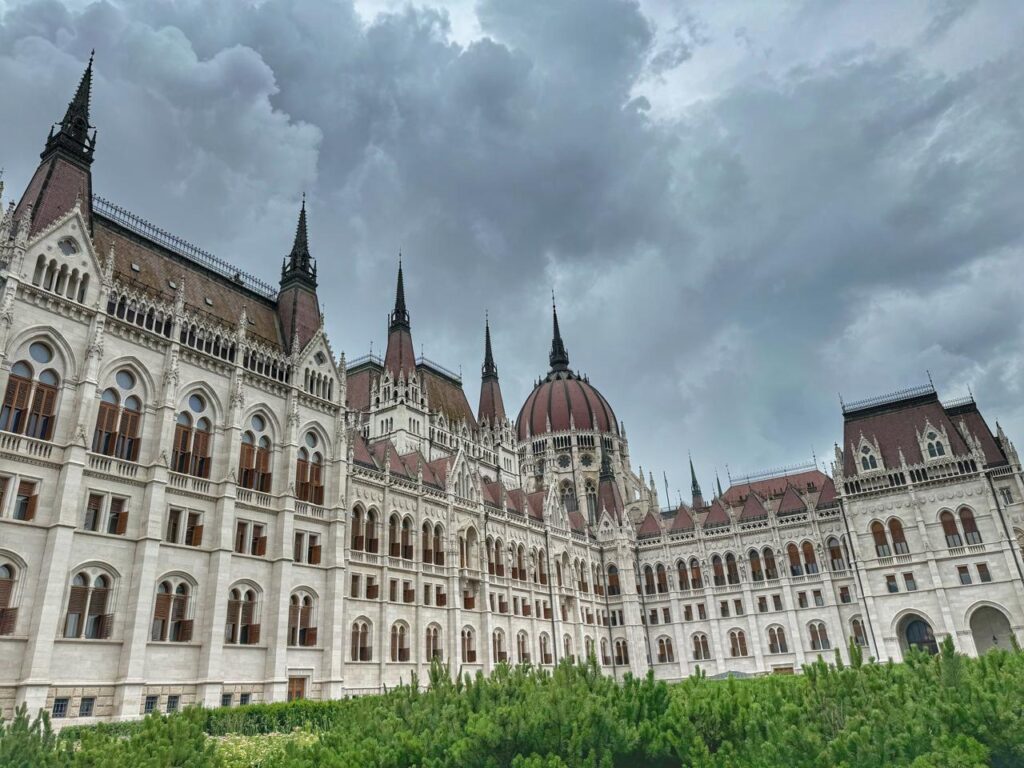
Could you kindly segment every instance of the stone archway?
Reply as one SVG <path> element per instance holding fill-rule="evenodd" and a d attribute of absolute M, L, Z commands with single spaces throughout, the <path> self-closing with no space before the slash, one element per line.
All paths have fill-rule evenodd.
<path fill-rule="evenodd" d="M 898 635 L 902 649 L 907 652 L 912 646 L 931 654 L 938 654 L 938 648 L 933 629 L 928 621 L 920 615 L 911 613 L 907 615 L 899 622 Z"/>
<path fill-rule="evenodd" d="M 991 606 L 983 605 L 976 609 L 972 614 L 970 620 L 970 627 L 978 655 L 981 655 L 994 648 L 1011 649 L 1013 634 L 1008 620 L 1003 612 Z"/>

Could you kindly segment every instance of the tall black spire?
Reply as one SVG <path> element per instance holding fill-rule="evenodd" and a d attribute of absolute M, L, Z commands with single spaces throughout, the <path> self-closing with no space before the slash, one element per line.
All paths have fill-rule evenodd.
<path fill-rule="evenodd" d="M 89 112 L 94 51 L 93 51 L 75 94 L 67 109 L 64 117 L 57 127 L 57 132 L 52 127 L 41 157 L 45 158 L 50 153 L 59 150 L 63 150 L 77 161 L 89 166 L 92 162 L 96 139 L 95 129 L 89 137 Z"/>
<path fill-rule="evenodd" d="M 309 252 L 305 195 L 303 195 L 293 246 L 282 269 L 282 282 L 288 279 L 297 279 L 311 283 L 314 288 L 316 287 L 316 265 Z"/>
<path fill-rule="evenodd" d="M 568 354 L 561 336 L 559 326 L 554 296 L 552 292 L 553 328 L 553 336 L 551 350 L 549 355 L 549 359 L 552 371 L 563 371 L 568 370 L 569 364 Z"/>
<path fill-rule="evenodd" d="M 493 358 L 491 339 L 489 325 L 489 318 L 485 318 L 485 356 L 482 368 L 482 376 L 485 378 L 497 378 L 498 374 L 497 368 Z"/>
<path fill-rule="evenodd" d="M 692 504 L 695 509 L 703 507 L 704 503 L 701 488 L 697 479 L 696 476 L 692 460 L 692 455 L 689 458 L 689 463 L 691 475 L 691 486 Z"/>
<path fill-rule="evenodd" d="M 410 320 L 409 313 L 406 306 L 401 255 L 399 255 L 399 262 L 394 310 L 390 317 L 389 324 L 389 331 L 398 328 L 410 329 Z"/>

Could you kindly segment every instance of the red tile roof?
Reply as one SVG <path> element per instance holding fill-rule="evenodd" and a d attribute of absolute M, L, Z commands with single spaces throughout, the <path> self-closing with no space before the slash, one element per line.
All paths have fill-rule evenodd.
<path fill-rule="evenodd" d="M 73 209 L 76 201 L 81 199 L 82 211 L 87 223 L 91 220 L 91 176 L 87 170 L 56 154 L 38 166 L 14 213 L 15 225 L 19 224 L 26 208 L 29 204 L 33 205 L 32 217 L 29 236 L 34 235 Z M 105 250 L 101 255 L 101 261 L 105 254 Z"/>
<path fill-rule="evenodd" d="M 806 512 L 807 508 L 805 503 L 794 487 L 790 484 L 787 488 L 781 500 L 776 514 L 782 516 Z"/>
<path fill-rule="evenodd" d="M 544 434 L 549 431 L 558 432 L 569 430 L 572 425 L 581 430 L 592 430 L 595 422 L 599 431 L 618 434 L 618 427 L 614 413 L 605 398 L 589 383 L 570 371 L 561 371 L 551 374 L 532 391 L 523 406 L 517 419 L 517 430 L 520 440 L 525 440 L 534 435 Z"/>
<path fill-rule="evenodd" d="M 705 528 L 711 528 L 725 526 L 731 524 L 731 518 L 719 499 L 716 498 L 711 504 L 705 517 L 701 525 Z"/>
<path fill-rule="evenodd" d="M 693 530 L 695 526 L 693 518 L 688 508 L 681 503 L 670 527 L 670 532 L 676 532 L 689 530 Z"/>
<path fill-rule="evenodd" d="M 836 489 L 833 480 L 829 476 L 826 481 L 815 503 L 815 508 L 825 508 L 833 506 L 837 503 L 837 498 Z"/>
<path fill-rule="evenodd" d="M 653 513 L 648 512 L 641 524 L 637 532 L 637 536 L 641 538 L 653 537 L 661 535 L 662 531 L 658 522 Z"/>
<path fill-rule="evenodd" d="M 742 504 L 747 494 L 752 491 L 756 493 L 763 499 L 770 499 L 783 495 L 787 487 L 792 484 L 801 489 L 807 488 L 812 483 L 815 489 L 821 488 L 828 476 L 816 468 L 792 474 L 783 474 L 750 482 L 742 481 L 730 486 L 723 495 L 724 501 L 731 506 L 737 506 Z"/>
<path fill-rule="evenodd" d="M 768 512 L 755 492 L 751 491 L 747 496 L 744 502 L 739 519 L 740 522 L 749 522 L 767 517 Z"/>

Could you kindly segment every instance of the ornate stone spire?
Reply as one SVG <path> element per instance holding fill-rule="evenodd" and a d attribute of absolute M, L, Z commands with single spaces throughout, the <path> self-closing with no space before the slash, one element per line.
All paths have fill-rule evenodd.
<path fill-rule="evenodd" d="M 482 368 L 482 378 L 478 416 L 480 422 L 488 422 L 493 426 L 503 423 L 506 419 L 502 395 L 498 378 L 497 366 L 494 361 L 489 326 L 489 318 L 485 318 L 485 349 L 484 362 Z"/>
<path fill-rule="evenodd" d="M 316 276 L 316 265 L 309 252 L 305 194 L 303 196 L 293 246 L 289 255 L 282 266 L 282 284 L 290 280 L 299 280 L 309 284 L 315 289 L 317 283 Z"/>
<path fill-rule="evenodd" d="M 569 364 L 569 360 L 567 351 L 561 336 L 560 331 L 557 314 L 557 308 L 555 303 L 554 292 L 552 292 L 553 328 L 553 334 L 551 350 L 549 356 L 551 371 L 563 371 L 568 370 Z"/>
<path fill-rule="evenodd" d="M 89 165 L 92 163 L 96 140 L 96 131 L 90 137 L 88 133 L 91 126 L 89 122 L 89 112 L 94 51 L 93 51 L 75 94 L 68 106 L 63 120 L 51 130 L 41 157 L 45 157 L 54 151 L 63 150 L 79 162 Z"/>
<path fill-rule="evenodd" d="M 497 378 L 498 372 L 493 358 L 492 345 L 489 326 L 489 317 L 485 315 L 485 349 L 484 362 L 482 368 L 482 375 L 485 379 L 489 377 Z"/>
<path fill-rule="evenodd" d="M 689 464 L 691 475 L 691 484 L 692 504 L 695 509 L 698 508 L 703 507 L 703 498 L 700 486 L 696 476 L 692 460 L 692 455 L 689 458 Z"/>
<path fill-rule="evenodd" d="M 398 328 L 410 329 L 410 317 L 406 305 L 404 286 L 403 270 L 402 266 L 401 255 L 399 255 L 399 260 L 395 302 L 394 309 L 389 319 L 389 332 Z"/>
<path fill-rule="evenodd" d="M 389 331 L 387 347 L 385 355 L 384 366 L 396 380 L 403 376 L 408 377 L 414 373 L 416 367 L 414 350 L 411 332 L 410 316 L 406 306 L 402 263 L 400 254 L 399 261 L 394 310 L 389 317 Z"/>

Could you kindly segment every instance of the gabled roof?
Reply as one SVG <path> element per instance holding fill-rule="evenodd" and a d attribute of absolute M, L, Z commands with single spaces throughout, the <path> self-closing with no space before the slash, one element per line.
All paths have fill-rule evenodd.
<path fill-rule="evenodd" d="M 757 493 L 761 499 L 771 499 L 782 495 L 790 484 L 802 489 L 821 488 L 828 475 L 816 468 L 791 474 L 783 474 L 754 481 L 739 481 L 727 489 L 722 497 L 724 501 L 731 506 L 737 506 L 744 502 L 746 496 L 751 492 Z"/>
<path fill-rule="evenodd" d="M 739 519 L 740 522 L 749 522 L 755 520 L 764 519 L 769 514 L 755 491 L 751 491 L 747 496 L 744 502 Z"/>
<path fill-rule="evenodd" d="M 670 527 L 670 532 L 676 532 L 690 530 L 695 528 L 693 517 L 688 509 L 684 504 L 680 504 Z"/>
<path fill-rule="evenodd" d="M 543 520 L 543 510 L 545 499 L 547 495 L 546 491 L 540 490 L 527 495 L 527 505 L 530 517 L 539 520 Z"/>
<path fill-rule="evenodd" d="M 777 511 L 777 515 L 782 516 L 806 512 L 807 508 L 806 504 L 794 487 L 790 484 L 787 488 L 781 500 Z"/>
<path fill-rule="evenodd" d="M 731 524 L 731 518 L 719 499 L 715 498 L 712 502 L 702 523 L 703 528 L 712 528 L 726 526 Z"/>
<path fill-rule="evenodd" d="M 837 498 L 836 489 L 833 480 L 829 477 L 826 481 L 815 503 L 815 508 L 825 508 L 833 506 L 837 503 Z"/>
<path fill-rule="evenodd" d="M 662 532 L 660 525 L 654 515 L 650 512 L 648 512 L 641 524 L 637 532 L 638 538 L 647 538 L 660 536 Z"/>
<path fill-rule="evenodd" d="M 579 533 L 583 533 L 587 531 L 587 524 L 585 519 L 581 513 L 577 510 L 574 510 L 568 513 L 569 522 L 571 530 Z"/>

